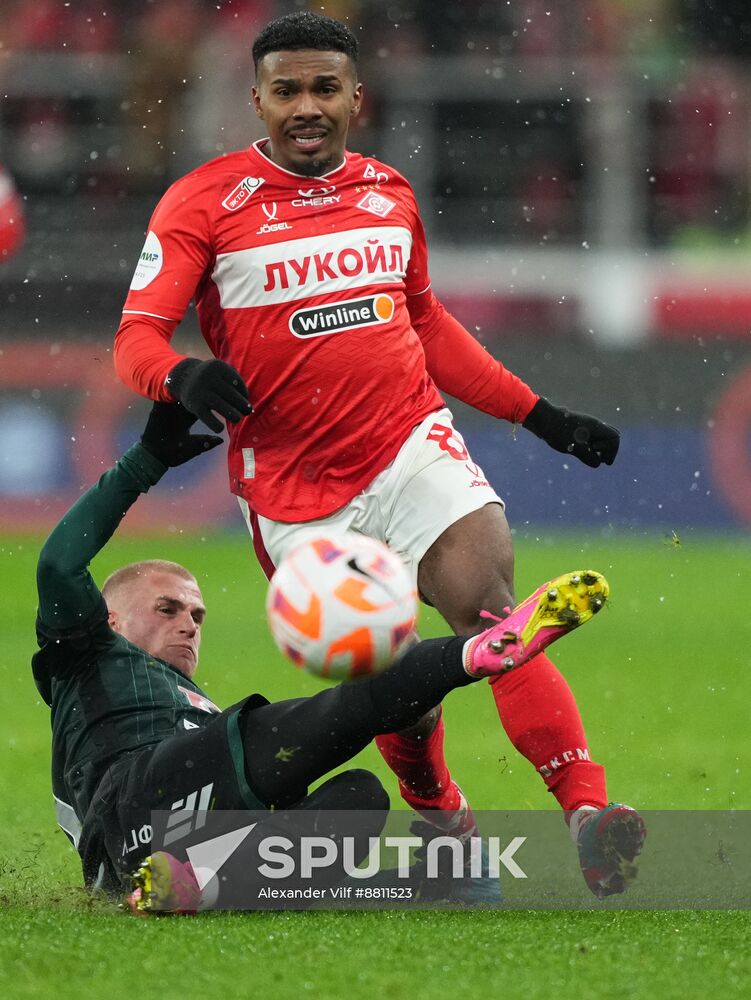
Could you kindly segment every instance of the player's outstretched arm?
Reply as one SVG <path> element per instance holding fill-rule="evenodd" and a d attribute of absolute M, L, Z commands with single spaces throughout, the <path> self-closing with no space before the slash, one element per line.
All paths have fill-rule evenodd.
<path fill-rule="evenodd" d="M 493 357 L 443 306 L 428 288 L 425 293 L 408 298 L 408 308 L 413 327 L 420 338 L 425 354 L 427 370 L 439 389 L 490 415 L 520 424 L 527 416 L 539 397 L 530 387 Z"/>
<path fill-rule="evenodd" d="M 429 291 L 423 295 L 413 297 L 409 306 L 411 319 L 425 350 L 427 369 L 440 389 L 489 414 L 521 424 L 556 450 L 573 456 L 592 468 L 598 467 L 601 463 L 612 464 L 618 451 L 620 436 L 618 430 L 595 417 L 556 406 L 537 394 L 484 349 L 480 343 L 454 319 Z"/>
<path fill-rule="evenodd" d="M 179 402 L 212 430 L 220 432 L 223 428 L 215 413 L 233 424 L 252 412 L 247 386 L 239 372 L 231 365 L 219 359 L 205 361 L 177 354 L 171 347 L 169 342 L 176 327 L 176 322 L 153 317 L 125 315 L 115 338 L 114 358 L 116 371 L 124 383 L 140 394 L 154 400 Z"/>
<path fill-rule="evenodd" d="M 47 539 L 40 554 L 37 570 L 40 621 L 45 627 L 56 631 L 70 629 L 84 622 L 102 606 L 101 595 L 88 569 L 91 560 L 111 538 L 127 511 L 141 494 L 146 492 L 159 481 L 169 467 L 180 465 L 220 444 L 222 439 L 211 435 L 190 435 L 190 429 L 197 419 L 178 404 L 154 403 L 140 443 L 135 445 L 83 495 L 63 517 Z"/>

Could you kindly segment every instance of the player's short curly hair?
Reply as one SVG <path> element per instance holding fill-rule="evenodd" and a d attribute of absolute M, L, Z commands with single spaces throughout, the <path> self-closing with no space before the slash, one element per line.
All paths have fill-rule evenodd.
<path fill-rule="evenodd" d="M 259 63 L 265 55 L 271 52 L 301 50 L 306 49 L 342 52 L 348 56 L 357 67 L 359 52 L 359 45 L 356 37 L 347 25 L 336 19 L 308 11 L 287 14 L 275 19 L 265 26 L 255 40 L 252 50 L 252 59 L 257 73 Z"/>

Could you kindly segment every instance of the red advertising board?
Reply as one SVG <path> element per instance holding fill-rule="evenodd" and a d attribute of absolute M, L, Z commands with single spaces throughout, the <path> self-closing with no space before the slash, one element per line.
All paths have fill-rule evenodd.
<path fill-rule="evenodd" d="M 21 342 L 4 345 L 0 350 L 0 384 L 5 411 L 20 402 L 50 412 L 55 420 L 65 423 L 67 448 L 58 455 L 60 468 L 69 468 L 63 484 L 38 493 L 15 489 L 0 493 L 0 523 L 4 532 L 49 530 L 68 508 L 118 457 L 129 442 L 122 443 L 123 428 L 135 427 L 129 441 L 135 441 L 148 411 L 148 403 L 125 388 L 114 374 L 110 347 L 68 342 Z M 240 513 L 228 489 L 225 451 L 221 447 L 205 457 L 187 484 L 180 481 L 179 471 L 172 473 L 128 514 L 123 527 L 145 531 L 195 529 L 216 523 L 219 518 L 235 515 L 241 525 Z M 6 440 L 3 446 L 7 463 L 15 442 Z M 34 460 L 26 455 L 25 462 Z"/>

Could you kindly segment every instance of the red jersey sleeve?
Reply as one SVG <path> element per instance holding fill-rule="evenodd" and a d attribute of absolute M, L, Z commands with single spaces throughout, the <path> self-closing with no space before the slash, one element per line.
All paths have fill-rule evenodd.
<path fill-rule="evenodd" d="M 484 412 L 517 423 L 523 421 L 539 398 L 534 391 L 484 349 L 480 343 L 453 317 L 444 308 L 428 289 L 424 294 L 408 298 L 407 303 L 412 323 L 422 343 L 426 358 L 426 367 L 439 389 Z"/>
<path fill-rule="evenodd" d="M 124 307 L 122 321 L 116 335 L 114 357 L 117 374 L 130 387 L 149 398 L 167 400 L 172 398 L 164 386 L 166 375 L 176 363 L 184 358 L 169 346 L 169 341 L 195 293 L 197 287 L 214 262 L 211 222 L 217 201 L 215 194 L 217 185 L 213 178 L 192 174 L 175 183 L 165 194 L 154 211 Z"/>
<path fill-rule="evenodd" d="M 422 343 L 428 372 L 439 389 L 484 412 L 514 422 L 522 422 L 539 397 L 520 379 L 508 370 L 482 347 L 479 343 L 437 300 L 430 289 L 427 244 L 418 207 L 412 194 L 414 208 L 413 241 L 406 279 L 407 306 L 412 324 Z"/>
<path fill-rule="evenodd" d="M 428 256 L 427 243 L 422 222 L 414 196 L 410 188 L 411 201 L 413 205 L 414 215 L 412 230 L 412 245 L 405 280 L 405 290 L 408 297 L 420 295 L 428 290 L 431 285 L 428 268 Z"/>
<path fill-rule="evenodd" d="M 185 355 L 178 354 L 170 347 L 169 342 L 177 323 L 140 315 L 124 315 L 115 337 L 114 352 L 114 364 L 117 375 L 127 386 L 143 396 L 154 400 L 169 401 L 174 399 L 164 384 L 168 373 Z"/>

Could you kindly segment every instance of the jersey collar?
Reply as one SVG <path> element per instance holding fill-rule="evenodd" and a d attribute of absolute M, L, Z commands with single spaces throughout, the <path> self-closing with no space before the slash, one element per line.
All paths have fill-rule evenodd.
<path fill-rule="evenodd" d="M 301 181 L 311 181 L 328 179 L 342 171 L 347 165 L 347 154 L 346 150 L 341 164 L 323 174 L 311 176 L 299 174 L 282 167 L 272 161 L 262 152 L 262 148 L 270 141 L 268 137 L 255 141 L 250 147 L 263 162 L 264 166 L 298 182 Z"/>

